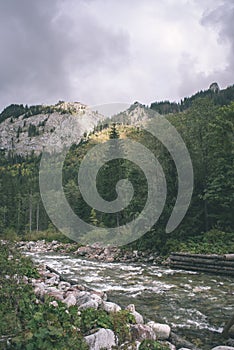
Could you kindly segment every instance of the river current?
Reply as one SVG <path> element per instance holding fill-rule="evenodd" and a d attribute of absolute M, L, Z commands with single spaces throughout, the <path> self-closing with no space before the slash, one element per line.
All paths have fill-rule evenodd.
<path fill-rule="evenodd" d="M 135 304 L 137 311 L 141 313 L 146 320 L 152 320 L 169 324 L 175 332 L 185 337 L 190 341 L 194 342 L 203 349 L 210 349 L 211 345 L 216 344 L 224 325 L 232 314 L 234 309 L 234 278 L 225 276 L 191 272 L 187 271 L 171 269 L 167 267 L 147 264 L 127 263 L 108 263 L 85 260 L 69 255 L 46 253 L 31 253 L 30 255 L 36 263 L 44 263 L 78 283 L 92 289 L 106 291 L 108 296 L 108 300 L 115 302 L 124 307 L 131 303 Z"/>

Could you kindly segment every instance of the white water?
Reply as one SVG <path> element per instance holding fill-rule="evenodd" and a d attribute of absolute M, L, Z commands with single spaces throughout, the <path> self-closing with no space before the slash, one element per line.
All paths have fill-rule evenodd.
<path fill-rule="evenodd" d="M 192 341 L 191 334 L 199 339 L 209 338 L 209 332 L 214 332 L 221 333 L 224 325 L 233 312 L 234 306 L 233 300 L 234 290 L 234 279 L 231 277 L 211 275 L 172 269 L 165 267 L 145 264 L 113 263 L 104 263 L 76 258 L 69 255 L 56 254 L 32 253 L 31 256 L 36 262 L 45 263 L 56 270 L 60 273 L 65 275 L 78 283 L 93 289 L 107 291 L 109 299 L 118 303 L 123 307 L 131 303 L 135 304 L 137 309 L 147 319 L 168 323 L 175 331 L 179 331 L 179 333 L 188 335 Z"/>

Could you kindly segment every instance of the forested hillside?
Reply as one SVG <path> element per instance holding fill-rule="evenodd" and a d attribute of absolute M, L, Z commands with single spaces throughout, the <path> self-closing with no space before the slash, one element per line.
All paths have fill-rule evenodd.
<path fill-rule="evenodd" d="M 153 102 L 151 105 L 151 109 L 155 110 L 161 114 L 165 114 L 181 112 L 186 110 L 192 106 L 193 102 L 199 98 L 208 98 L 213 101 L 214 105 L 221 106 L 227 105 L 234 100 L 234 85 L 222 90 L 221 91 L 217 83 L 212 83 L 208 90 L 202 90 L 196 93 L 190 97 L 186 97 L 179 102 L 179 103 L 167 101 Z"/>
<path fill-rule="evenodd" d="M 179 227 L 173 233 L 165 234 L 165 228 L 177 196 L 177 175 L 175 165 L 169 153 L 161 143 L 148 133 L 133 125 L 107 125 L 100 124 L 90 136 L 85 134 L 79 145 L 73 145 L 68 154 L 64 165 L 63 174 L 64 191 L 73 211 L 86 221 L 94 224 L 98 227 L 115 227 L 130 221 L 142 211 L 147 198 L 147 183 L 143 173 L 137 166 L 128 161 L 122 160 L 114 160 L 106 164 L 98 174 L 97 185 L 100 194 L 107 200 L 112 200 L 116 198 L 115 185 L 120 178 L 128 177 L 134 186 L 135 194 L 129 206 L 119 214 L 106 214 L 96 211 L 88 206 L 82 198 L 77 185 L 77 174 L 81 160 L 93 146 L 110 138 L 124 138 L 128 137 L 141 143 L 150 149 L 158 158 L 166 175 L 167 185 L 167 199 L 165 208 L 157 224 L 144 236 L 131 245 L 140 249 L 152 249 L 166 254 L 173 250 L 188 250 L 196 252 L 234 252 L 234 219 L 233 215 L 234 193 L 233 141 L 234 119 L 234 102 L 230 102 L 230 89 L 225 96 L 218 92 L 199 94 L 195 98 L 191 98 L 187 107 L 166 116 L 181 135 L 190 153 L 194 170 L 194 192 L 188 212 Z M 43 206 L 40 196 L 38 180 L 38 172 L 40 161 L 40 155 L 31 154 L 24 156 L 2 150 L 0 158 L 0 233 L 2 237 L 8 237 L 16 235 L 22 238 L 31 232 L 56 231 L 49 219 Z M 150 110 L 141 105 L 141 111 L 144 118 Z M 222 102 L 217 104 L 218 96 Z"/>

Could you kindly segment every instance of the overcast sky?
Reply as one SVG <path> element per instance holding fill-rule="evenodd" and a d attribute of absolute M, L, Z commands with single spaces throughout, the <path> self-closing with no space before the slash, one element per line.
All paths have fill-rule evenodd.
<path fill-rule="evenodd" d="M 221 88 L 234 84 L 234 0 L 79 0 L 0 0 L 0 109 L 11 103 L 24 103 L 31 104 L 46 103 L 53 104 L 59 100 L 80 101 L 89 105 L 116 102 L 132 102 L 137 101 L 147 104 L 156 100 L 176 100 L 202 89 L 208 88 L 211 82 L 217 81 Z"/>

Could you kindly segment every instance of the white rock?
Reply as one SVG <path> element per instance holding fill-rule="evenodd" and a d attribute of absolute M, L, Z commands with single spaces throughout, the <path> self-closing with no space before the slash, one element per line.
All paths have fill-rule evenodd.
<path fill-rule="evenodd" d="M 112 346 L 116 346 L 115 336 L 113 331 L 108 329 L 104 329 L 102 328 L 97 332 L 84 338 L 89 347 L 90 350 L 97 350 L 104 349 L 111 350 L 112 348 Z"/>
<path fill-rule="evenodd" d="M 102 296 L 100 296 L 96 294 L 91 294 L 90 296 L 92 300 L 96 301 L 100 307 L 100 305 L 101 305 L 103 301 L 101 297 Z"/>
<path fill-rule="evenodd" d="M 226 346 L 219 346 L 212 348 L 212 350 L 234 350 L 234 347 Z"/>
<path fill-rule="evenodd" d="M 169 338 L 171 330 L 169 326 L 165 324 L 157 323 L 153 321 L 151 321 L 146 324 L 149 326 L 153 329 L 156 334 L 157 339 L 162 340 L 167 340 Z"/>
<path fill-rule="evenodd" d="M 166 341 L 162 343 L 164 344 L 163 345 L 167 346 L 170 350 L 176 350 L 176 346 L 167 341 Z"/>
<path fill-rule="evenodd" d="M 67 304 L 68 307 L 76 305 L 76 297 L 72 294 L 69 295 L 62 301 Z"/>
<path fill-rule="evenodd" d="M 61 301 L 63 301 L 63 296 L 64 298 L 63 292 L 54 287 L 49 287 L 46 292 L 48 295 L 53 297 Z"/>
<path fill-rule="evenodd" d="M 79 306 L 90 301 L 91 297 L 90 298 L 90 293 L 89 293 L 85 291 L 81 291 L 83 292 L 79 292 L 79 294 L 77 296 L 77 305 Z"/>
<path fill-rule="evenodd" d="M 106 312 L 110 313 L 111 312 L 119 312 L 121 309 L 122 308 L 118 305 L 114 303 L 110 302 L 103 301 L 105 302 L 102 303 L 102 307 Z"/>
<path fill-rule="evenodd" d="M 131 325 L 130 332 L 131 330 L 132 340 L 142 341 L 146 339 L 156 340 L 156 335 L 152 328 L 147 325 L 141 324 L 133 324 L 135 325 Z"/>
<path fill-rule="evenodd" d="M 125 309 L 131 312 L 135 312 L 136 310 L 135 309 L 135 305 L 133 304 L 129 304 Z"/>
<path fill-rule="evenodd" d="M 70 283 L 63 281 L 61 281 L 58 286 L 59 289 L 61 290 L 65 290 L 71 287 Z"/>
<path fill-rule="evenodd" d="M 53 301 L 49 303 L 51 305 L 55 307 L 58 307 L 58 305 L 57 301 Z"/>
<path fill-rule="evenodd" d="M 50 278 L 45 281 L 46 285 L 52 285 L 50 286 L 54 285 L 58 285 L 58 283 L 59 277 L 55 275 L 56 276 L 54 276 Z"/>
<path fill-rule="evenodd" d="M 42 281 L 41 283 L 35 283 L 34 286 L 34 291 L 36 295 L 40 297 L 44 296 L 46 292 L 45 289 L 45 285 Z"/>
<path fill-rule="evenodd" d="M 133 304 L 129 304 L 126 308 L 126 310 L 130 311 L 130 312 L 135 318 L 137 324 L 144 324 L 144 320 L 142 315 L 135 310 L 135 305 Z"/>
<path fill-rule="evenodd" d="M 99 306 L 97 302 L 94 300 L 89 300 L 89 301 L 79 306 L 79 310 L 83 310 L 89 308 L 91 308 L 98 309 L 98 305 Z"/>
<path fill-rule="evenodd" d="M 131 313 L 135 318 L 136 323 L 139 324 L 144 324 L 144 320 L 142 315 L 136 311 Z"/>

